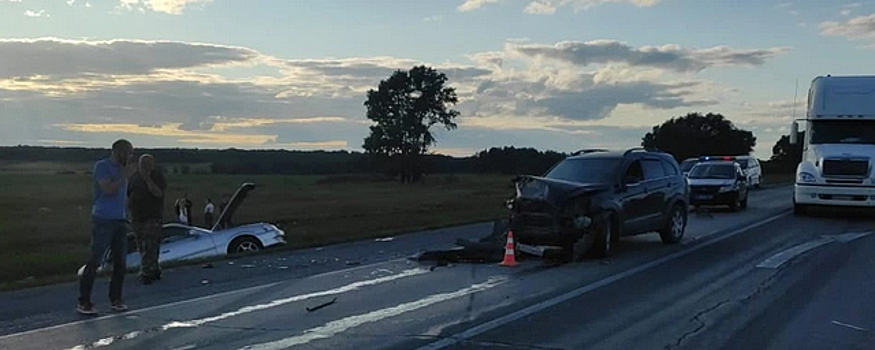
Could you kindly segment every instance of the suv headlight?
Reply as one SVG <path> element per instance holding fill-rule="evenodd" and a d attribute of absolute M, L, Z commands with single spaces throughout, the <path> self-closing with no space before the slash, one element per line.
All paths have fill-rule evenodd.
<path fill-rule="evenodd" d="M 816 182 L 816 179 L 814 175 L 810 173 L 804 172 L 800 172 L 797 177 L 797 182 L 804 183 L 812 183 Z"/>
<path fill-rule="evenodd" d="M 728 185 L 724 186 L 721 186 L 719 189 L 719 193 L 731 192 L 736 190 L 736 189 L 735 185 Z"/>

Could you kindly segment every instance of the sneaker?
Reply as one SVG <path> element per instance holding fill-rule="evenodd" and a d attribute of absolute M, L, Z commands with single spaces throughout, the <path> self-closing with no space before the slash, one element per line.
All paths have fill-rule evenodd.
<path fill-rule="evenodd" d="M 116 300 L 111 303 L 111 307 L 112 311 L 117 312 L 123 312 L 128 310 L 128 305 L 124 304 L 122 300 Z"/>
<path fill-rule="evenodd" d="M 89 302 L 85 303 L 80 302 L 77 308 L 77 312 L 83 315 L 87 315 L 91 316 L 97 314 L 97 312 L 94 308 L 93 304 Z"/>

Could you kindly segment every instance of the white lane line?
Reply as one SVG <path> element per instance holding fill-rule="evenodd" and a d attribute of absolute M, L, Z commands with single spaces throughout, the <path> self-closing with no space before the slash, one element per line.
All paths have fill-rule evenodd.
<path fill-rule="evenodd" d="M 847 243 L 873 234 L 873 232 L 864 232 L 860 233 L 847 233 L 836 235 L 827 235 L 821 236 L 821 239 L 801 244 L 780 252 L 766 259 L 755 267 L 759 268 L 776 269 L 797 256 L 814 249 L 833 242 Z"/>
<path fill-rule="evenodd" d="M 863 331 L 863 332 L 867 331 L 867 329 L 848 324 L 840 322 L 833 320 L 831 323 L 835 325 L 841 326 L 847 328 L 848 328 L 859 331 Z"/>
<path fill-rule="evenodd" d="M 214 299 L 241 293 L 246 293 L 277 286 L 286 282 L 273 282 L 260 285 L 193 298 L 144 308 L 136 309 L 123 313 L 113 314 L 51 326 L 0 336 L 0 341 L 8 339 L 41 332 L 54 330 L 77 325 L 89 323 L 93 323 L 109 319 L 143 313 L 166 308 Z M 366 265 L 304 277 L 301 279 L 310 279 L 317 278 L 342 272 L 350 272 L 365 269 L 372 268 L 377 265 L 394 263 L 408 260 L 405 258 L 400 258 L 374 264 Z"/>
<path fill-rule="evenodd" d="M 541 302 L 484 323 L 447 338 L 419 348 L 418 350 L 436 350 L 455 345 L 459 342 L 469 339 L 509 323 L 513 322 L 585 294 L 612 283 L 693 253 L 739 234 L 767 224 L 790 215 L 789 211 L 749 225 L 703 243 L 625 271 L 571 291 L 556 297 Z"/>
<path fill-rule="evenodd" d="M 416 268 L 403 271 L 401 273 L 368 280 L 363 280 L 349 284 L 333 289 L 298 295 L 281 299 L 274 300 L 268 303 L 246 306 L 234 311 L 223 313 L 219 315 L 198 319 L 183 321 L 174 321 L 161 326 L 151 328 L 147 330 L 132 332 L 126 334 L 122 336 L 112 336 L 106 337 L 94 342 L 89 345 L 80 344 L 67 349 L 70 350 L 91 349 L 108 346 L 119 340 L 128 340 L 133 339 L 141 334 L 165 331 L 169 329 L 180 328 L 192 328 L 253 312 L 264 310 L 295 302 L 303 301 L 314 298 L 340 294 L 357 290 L 364 287 L 376 285 L 393 281 L 408 277 L 420 275 L 430 272 L 430 269 L 420 268 Z"/>
<path fill-rule="evenodd" d="M 427 307 L 435 304 L 486 290 L 500 285 L 505 282 L 506 278 L 492 278 L 485 282 L 470 286 L 453 292 L 431 295 L 425 298 L 387 308 L 381 309 L 366 313 L 347 317 L 329 322 L 322 326 L 306 330 L 300 335 L 265 343 L 250 345 L 240 348 L 240 350 L 279 350 L 309 343 L 316 340 L 330 338 L 355 327 L 368 323 L 372 323 Z"/>
<path fill-rule="evenodd" d="M 766 259 L 755 267 L 759 268 L 775 269 L 778 268 L 791 259 L 804 253 L 811 250 L 830 243 L 835 242 L 835 240 L 827 237 L 817 240 L 801 244 L 777 253 Z"/>

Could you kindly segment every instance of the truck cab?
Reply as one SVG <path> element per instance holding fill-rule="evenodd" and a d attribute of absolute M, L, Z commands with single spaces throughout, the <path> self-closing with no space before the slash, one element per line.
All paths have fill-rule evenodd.
<path fill-rule="evenodd" d="M 875 76 L 816 77 L 812 82 L 808 95 L 804 140 L 798 140 L 798 124 L 795 120 L 791 129 L 791 143 L 803 142 L 803 157 L 797 168 L 793 199 L 795 215 L 805 215 L 811 206 L 875 207 L 875 177 L 871 168 L 875 160 Z"/>

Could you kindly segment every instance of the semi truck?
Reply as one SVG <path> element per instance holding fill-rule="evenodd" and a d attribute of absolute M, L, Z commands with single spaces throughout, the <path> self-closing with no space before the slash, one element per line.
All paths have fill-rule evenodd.
<path fill-rule="evenodd" d="M 799 123 L 794 119 L 790 132 L 790 144 L 803 143 L 802 161 L 797 166 L 793 198 L 794 214 L 805 215 L 814 206 L 875 207 L 875 173 L 871 170 L 875 159 L 875 76 L 829 76 L 813 78 L 807 99 L 804 140 L 799 140 Z"/>

